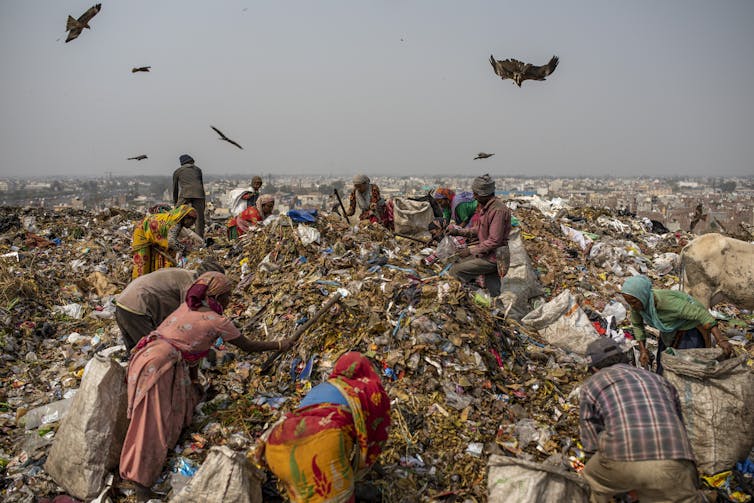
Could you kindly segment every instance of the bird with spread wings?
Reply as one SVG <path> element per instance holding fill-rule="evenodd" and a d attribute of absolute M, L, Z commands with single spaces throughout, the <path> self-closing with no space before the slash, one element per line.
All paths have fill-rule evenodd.
<path fill-rule="evenodd" d="M 490 61 L 495 73 L 503 79 L 512 79 L 514 83 L 520 87 L 523 81 L 528 80 L 535 80 L 544 81 L 547 76 L 553 73 L 558 65 L 559 58 L 554 55 L 546 65 L 538 66 L 522 62 L 516 59 L 496 60 L 491 54 Z"/>
<path fill-rule="evenodd" d="M 136 67 L 132 68 L 132 73 L 141 72 L 150 72 L 151 66 L 145 66 L 143 67 Z"/>
<path fill-rule="evenodd" d="M 77 38 L 82 33 L 83 29 L 90 29 L 89 22 L 101 9 L 101 4 L 96 4 L 85 12 L 77 19 L 75 19 L 69 15 L 67 21 L 66 29 L 69 33 L 65 41 L 66 43 Z"/>
<path fill-rule="evenodd" d="M 492 153 L 479 152 L 475 158 L 474 156 L 474 160 L 481 159 L 485 159 L 495 155 L 496 154 Z"/>
<path fill-rule="evenodd" d="M 218 129 L 214 126 L 210 126 L 212 129 L 220 135 L 219 139 L 227 142 L 239 148 L 239 149 L 243 149 L 243 147 L 236 142 L 230 139 Z"/>
<path fill-rule="evenodd" d="M 126 159 L 128 160 L 135 160 L 140 161 L 148 158 L 148 156 L 143 154 L 134 157 L 130 157 Z"/>

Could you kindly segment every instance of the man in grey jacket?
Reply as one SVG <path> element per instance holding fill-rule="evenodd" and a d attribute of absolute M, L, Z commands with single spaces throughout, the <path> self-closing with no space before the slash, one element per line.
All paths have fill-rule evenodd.
<path fill-rule="evenodd" d="M 179 157 L 180 163 L 180 167 L 173 173 L 173 201 L 174 205 L 191 205 L 196 211 L 198 216 L 196 224 L 196 231 L 199 236 L 204 237 L 205 217 L 205 193 L 203 185 L 202 172 L 194 163 L 194 159 L 189 154 L 184 154 Z"/>

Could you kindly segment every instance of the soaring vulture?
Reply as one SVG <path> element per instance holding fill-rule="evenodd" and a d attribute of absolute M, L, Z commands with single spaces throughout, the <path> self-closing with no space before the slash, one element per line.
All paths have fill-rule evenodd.
<path fill-rule="evenodd" d="M 219 138 L 219 139 L 227 142 L 233 145 L 234 145 L 240 149 L 243 149 L 243 147 L 223 134 L 220 130 L 213 126 L 210 126 L 213 130 L 219 134 L 221 138 Z"/>
<path fill-rule="evenodd" d="M 144 154 L 133 157 L 127 158 L 127 160 L 135 160 L 140 161 L 148 158 L 148 155 L 142 155 Z"/>
<path fill-rule="evenodd" d="M 557 56 L 553 56 L 547 64 L 542 66 L 537 66 L 514 59 L 496 60 L 491 54 L 490 61 L 495 73 L 503 79 L 512 79 L 514 83 L 520 87 L 524 80 L 535 80 L 544 81 L 546 76 L 552 74 L 558 65 L 559 59 Z"/>
<path fill-rule="evenodd" d="M 66 43 L 78 37 L 82 32 L 84 28 L 90 29 L 89 22 L 101 9 L 101 5 L 99 3 L 90 8 L 77 19 L 75 19 L 69 15 L 67 21 L 66 29 L 69 33 L 65 41 Z"/>
<path fill-rule="evenodd" d="M 150 72 L 151 66 L 145 66 L 143 67 L 136 67 L 132 68 L 132 73 L 141 72 Z"/>
<path fill-rule="evenodd" d="M 485 159 L 495 155 L 496 154 L 492 153 L 479 152 L 475 158 L 474 156 L 474 160 L 481 159 Z"/>

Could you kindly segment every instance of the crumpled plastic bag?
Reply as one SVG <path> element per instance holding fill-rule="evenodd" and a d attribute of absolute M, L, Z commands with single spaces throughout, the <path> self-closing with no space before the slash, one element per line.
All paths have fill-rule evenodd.
<path fill-rule="evenodd" d="M 321 238 L 320 232 L 316 228 L 304 225 L 298 225 L 297 232 L 301 240 L 303 245 L 308 245 L 315 242 L 319 242 Z"/>

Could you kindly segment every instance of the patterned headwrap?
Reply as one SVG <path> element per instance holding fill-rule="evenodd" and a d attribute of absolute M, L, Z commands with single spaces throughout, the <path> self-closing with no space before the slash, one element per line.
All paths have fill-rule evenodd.
<path fill-rule="evenodd" d="M 495 191 L 495 183 L 493 179 L 488 175 L 490 174 L 486 174 L 475 178 L 472 184 L 472 188 L 473 192 L 481 196 L 486 196 L 493 195 Z"/>
<path fill-rule="evenodd" d="M 222 273 L 216 272 L 206 272 L 200 276 L 192 285 L 187 292 L 186 297 L 186 302 L 190 309 L 194 311 L 197 310 L 206 303 L 212 310 L 219 314 L 223 314 L 223 306 L 215 299 L 224 294 L 231 292 L 233 285 L 230 279 Z"/>
<path fill-rule="evenodd" d="M 256 207 L 263 219 L 267 216 L 263 213 L 262 206 L 270 202 L 274 202 L 274 196 L 267 194 L 263 194 L 258 197 L 256 203 Z"/>
<path fill-rule="evenodd" d="M 443 187 L 439 187 L 441 188 L 436 189 L 434 193 L 434 198 L 439 200 L 440 199 L 446 199 L 450 202 L 452 202 L 455 196 L 455 192 L 449 188 Z"/>
<path fill-rule="evenodd" d="M 390 422 L 390 400 L 384 390 L 379 376 L 375 371 L 370 361 L 359 352 L 350 352 L 341 356 L 337 361 L 328 381 L 340 391 L 349 403 L 356 431 L 356 436 L 359 447 L 359 468 L 366 468 L 374 463 L 388 437 Z"/>
<path fill-rule="evenodd" d="M 353 177 L 353 184 L 360 184 L 365 183 L 369 185 L 370 181 L 369 177 L 364 174 L 358 174 Z"/>

